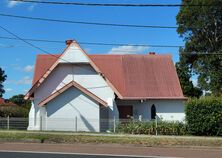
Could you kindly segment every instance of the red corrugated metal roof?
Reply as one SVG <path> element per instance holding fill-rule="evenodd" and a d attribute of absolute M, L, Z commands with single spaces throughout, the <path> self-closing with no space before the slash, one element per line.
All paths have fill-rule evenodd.
<path fill-rule="evenodd" d="M 184 98 L 179 81 L 175 68 L 170 55 L 152 55 L 146 54 L 144 55 L 88 55 L 93 62 L 121 95 L 122 99 L 184 99 Z M 36 65 L 33 82 L 33 86 L 52 65 L 56 62 L 56 58 L 50 55 L 37 55 Z M 58 57 L 61 55 L 55 55 Z"/>
<path fill-rule="evenodd" d="M 38 54 L 40 55 L 37 55 L 35 67 L 34 75 L 32 83 L 32 85 L 36 84 L 37 82 L 46 72 L 57 60 L 61 55 L 61 54 L 48 55 L 42 54 Z"/>
<path fill-rule="evenodd" d="M 161 99 L 176 98 L 180 99 L 184 98 L 179 81 L 175 68 L 170 55 L 150 55 L 147 54 L 143 55 L 88 55 L 96 65 L 104 74 L 107 78 L 123 97 L 122 99 L 143 99 L 141 98 L 148 99 Z"/>

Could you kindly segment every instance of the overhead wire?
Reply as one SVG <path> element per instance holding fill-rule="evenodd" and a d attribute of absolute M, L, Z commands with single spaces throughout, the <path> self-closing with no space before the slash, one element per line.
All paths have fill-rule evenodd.
<path fill-rule="evenodd" d="M 108 46 L 134 46 L 151 47 L 162 48 L 166 47 L 171 48 L 178 48 L 183 47 L 185 46 L 177 45 L 160 45 L 162 44 L 157 45 L 149 44 L 151 45 L 147 44 L 137 44 L 121 43 L 112 43 L 96 42 L 90 42 L 80 41 L 77 43 L 85 45 L 91 45 Z M 56 40 L 40 39 L 26 38 L 22 38 L 27 41 L 40 42 L 56 43 L 60 43 L 62 44 L 66 41 L 64 40 L 65 41 L 60 40 Z M 19 39 L 11 37 L 4 36 L 0 36 L 1 39 L 15 40 L 19 40 Z"/>
<path fill-rule="evenodd" d="M 56 58 L 58 58 L 56 55 L 52 54 L 45 50 L 27 41 L 22 38 L 21 38 L 17 35 L 4 27 L 0 25 L 0 28 L 6 32 L 13 36 L 19 40 L 22 41 L 32 47 L 41 51 L 41 52 L 45 52 L 44 53 L 52 56 Z M 63 60 L 67 62 L 68 61 L 61 58 L 61 60 Z"/>
<path fill-rule="evenodd" d="M 96 42 L 90 42 L 80 41 L 77 43 L 85 45 L 91 45 L 108 46 L 134 46 L 151 47 L 162 48 L 166 47 L 173 48 L 179 48 L 184 46 L 178 45 L 160 45 L 162 44 L 157 45 L 149 44 L 151 45 L 147 44 L 137 44 L 121 43 L 112 43 Z M 60 40 L 56 40 L 40 39 L 24 38 L 23 39 L 27 41 L 40 42 L 58 43 L 62 43 L 62 45 L 65 41 Z M 1 39 L 18 40 L 19 40 L 19 39 L 11 37 L 4 36 L 0 36 Z"/>
<path fill-rule="evenodd" d="M 65 23 L 74 24 L 91 25 L 103 26 L 120 27 L 137 28 L 144 28 L 161 29 L 175 29 L 178 27 L 176 26 L 169 26 L 153 25 L 145 25 L 129 24 L 124 24 L 110 23 L 94 22 L 81 21 L 65 20 L 58 19 L 46 18 L 41 17 L 25 16 L 9 14 L 0 13 L 0 16 L 7 17 L 16 18 L 25 19 L 34 20 L 43 21 L 54 22 Z"/>
<path fill-rule="evenodd" d="M 78 2 L 73 2 L 55 1 L 36 0 L 8 0 L 11 1 L 18 2 L 33 3 L 40 4 L 57 5 L 68 5 L 83 6 L 100 7 L 181 7 L 185 6 L 194 7 L 206 7 L 215 6 L 215 7 L 218 5 L 200 4 L 157 4 L 137 3 L 96 3 Z"/>
<path fill-rule="evenodd" d="M 52 41 L 48 40 L 34 39 L 27 39 L 21 38 L 12 32 L 5 28 L 1 26 L 0 27 L 2 29 L 13 36 L 14 36 L 14 38 L 10 37 L 0 36 L 0 38 L 19 40 L 22 41 L 27 44 L 34 48 L 35 48 L 47 54 L 54 56 L 55 58 L 59 58 L 53 54 L 52 54 L 47 51 L 46 51 L 43 49 L 27 41 L 33 41 L 50 42 L 57 42 L 61 43 L 61 42 L 65 43 L 62 41 Z M 221 55 L 222 53 L 212 52 L 207 52 L 209 53 L 203 52 L 183 52 L 186 53 L 190 53 L 192 55 L 198 54 L 207 55 Z M 128 46 L 156 46 L 154 45 L 129 45 L 128 43 Z M 103 44 L 107 45 L 107 43 L 88 43 L 89 44 L 102 45 L 100 44 L 104 45 Z M 108 45 L 116 45 L 120 46 L 120 44 L 118 44 L 112 43 L 114 44 L 108 43 Z M 85 42 L 77 42 L 80 44 L 88 44 L 86 43 L 88 42 L 83 43 Z M 127 46 L 127 44 L 121 44 L 121 46 Z M 155 45 L 157 46 L 164 47 L 166 46 L 161 45 Z M 178 47 L 178 48 L 182 46 L 172 46 L 174 47 Z M 122 50 L 118 51 L 116 52 L 122 52 L 120 51 Z M 131 52 L 127 50 L 126 52 Z M 124 51 L 123 49 L 122 51 Z M 61 60 L 63 60 L 62 58 Z"/>
<path fill-rule="evenodd" d="M 35 45 L 25 40 L 9 30 L 4 27 L 0 25 L 0 28 L 11 35 L 27 44 L 30 46 L 39 50 L 46 54 L 47 54 L 57 59 L 59 59 L 68 63 L 72 63 L 71 62 L 55 55 L 56 54 L 53 54 Z M 49 73 L 53 70 L 48 69 L 45 73 Z M 65 85 L 68 84 L 63 82 L 63 80 L 61 83 Z M 45 77 L 43 76 L 42 76 L 43 78 Z"/>

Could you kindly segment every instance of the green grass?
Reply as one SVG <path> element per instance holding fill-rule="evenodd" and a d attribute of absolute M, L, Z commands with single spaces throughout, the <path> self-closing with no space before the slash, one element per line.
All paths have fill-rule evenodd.
<path fill-rule="evenodd" d="M 83 143 L 106 144 L 122 144 L 148 146 L 182 146 L 186 147 L 191 146 L 196 146 L 200 147 L 201 146 L 206 147 L 204 146 L 213 147 L 222 147 L 222 138 L 220 137 L 205 137 L 183 136 L 158 136 L 136 135 L 124 135 L 106 134 L 86 133 L 56 132 L 41 132 L 19 131 L 8 131 L 4 130 L 6 131 L 0 131 L 0 141 L 13 141 L 11 142 L 19 141 L 23 141 L 28 142 L 31 140 L 43 143 Z"/>

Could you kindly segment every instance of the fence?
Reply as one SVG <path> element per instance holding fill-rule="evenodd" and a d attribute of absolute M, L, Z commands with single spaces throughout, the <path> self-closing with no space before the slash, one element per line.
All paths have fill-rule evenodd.
<path fill-rule="evenodd" d="M 0 129 L 7 129 L 7 130 L 11 129 L 18 130 L 26 130 L 28 126 L 28 118 L 16 118 L 12 117 L 12 118 L 9 117 L 5 118 L 1 118 L 0 116 Z"/>
<path fill-rule="evenodd" d="M 95 119 L 73 118 L 45 118 L 41 118 L 38 120 L 36 120 L 28 118 L 21 118 L 7 117 L 5 118 L 0 118 L 0 129 L 9 130 L 27 130 L 27 129 L 29 125 L 29 121 L 33 123 L 35 127 L 35 129 L 33 128 L 33 130 L 48 131 L 69 131 L 78 132 L 82 131 L 87 132 L 118 132 L 120 128 L 130 123 L 134 123 L 138 122 L 143 123 L 141 122 L 145 122 L 147 123 L 152 121 L 148 120 L 144 120 L 126 119 L 98 119 L 100 120 Z M 158 124 L 157 119 L 155 122 L 155 129 L 157 129 Z M 155 132 L 156 136 L 157 134 L 157 130 Z M 31 127 L 30 130 L 32 130 L 32 129 Z"/>

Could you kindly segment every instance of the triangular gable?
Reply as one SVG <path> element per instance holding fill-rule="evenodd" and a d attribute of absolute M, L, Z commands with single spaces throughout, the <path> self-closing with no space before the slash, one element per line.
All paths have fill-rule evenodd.
<path fill-rule="evenodd" d="M 106 102 L 86 89 L 74 81 L 71 81 L 71 82 L 60 89 L 52 94 L 48 97 L 39 103 L 39 106 L 43 106 L 45 105 L 52 100 L 70 88 L 73 87 L 77 88 L 79 90 L 97 102 L 106 107 L 107 107 L 107 102 Z"/>
<path fill-rule="evenodd" d="M 89 63 L 89 60 L 78 44 L 76 42 L 72 42 L 69 46 L 60 57 L 59 61 L 57 62 L 62 63 Z"/>
<path fill-rule="evenodd" d="M 112 84 L 104 75 L 96 65 L 90 58 L 87 54 L 80 46 L 76 41 L 71 41 L 68 45 L 64 51 L 55 63 L 51 66 L 49 70 L 45 72 L 45 73 L 39 80 L 36 84 L 32 86 L 32 87 L 27 93 L 25 96 L 25 99 L 29 99 L 31 95 L 32 95 L 36 88 L 38 88 L 49 75 L 55 69 L 59 63 L 89 63 L 97 73 L 98 73 L 104 78 L 107 83 L 119 98 L 123 98 L 121 94 L 119 92 Z M 77 53 L 80 53 L 78 58 L 77 56 Z M 77 61 L 77 60 L 79 57 L 80 61 Z M 74 57 L 74 59 L 68 59 L 71 58 Z M 72 51 L 67 51 L 70 50 Z M 69 62 L 70 61 L 72 62 Z"/>
<path fill-rule="evenodd" d="M 29 99 L 31 95 L 32 95 L 36 88 L 38 88 L 49 75 L 55 69 L 59 63 L 74 63 L 75 60 L 77 64 L 78 63 L 89 63 L 89 58 L 88 58 L 86 53 L 85 52 L 79 45 L 76 41 L 72 42 L 69 43 L 63 52 L 58 58 L 51 66 L 42 76 L 32 87 L 26 94 L 24 99 Z M 82 60 L 77 62 L 78 57 L 76 56 L 80 55 L 80 59 Z M 74 59 L 70 59 L 73 58 L 74 56 Z M 52 56 L 54 56 L 53 54 Z M 77 54 L 78 53 L 80 54 Z M 77 55 L 74 55 L 75 54 Z"/>

